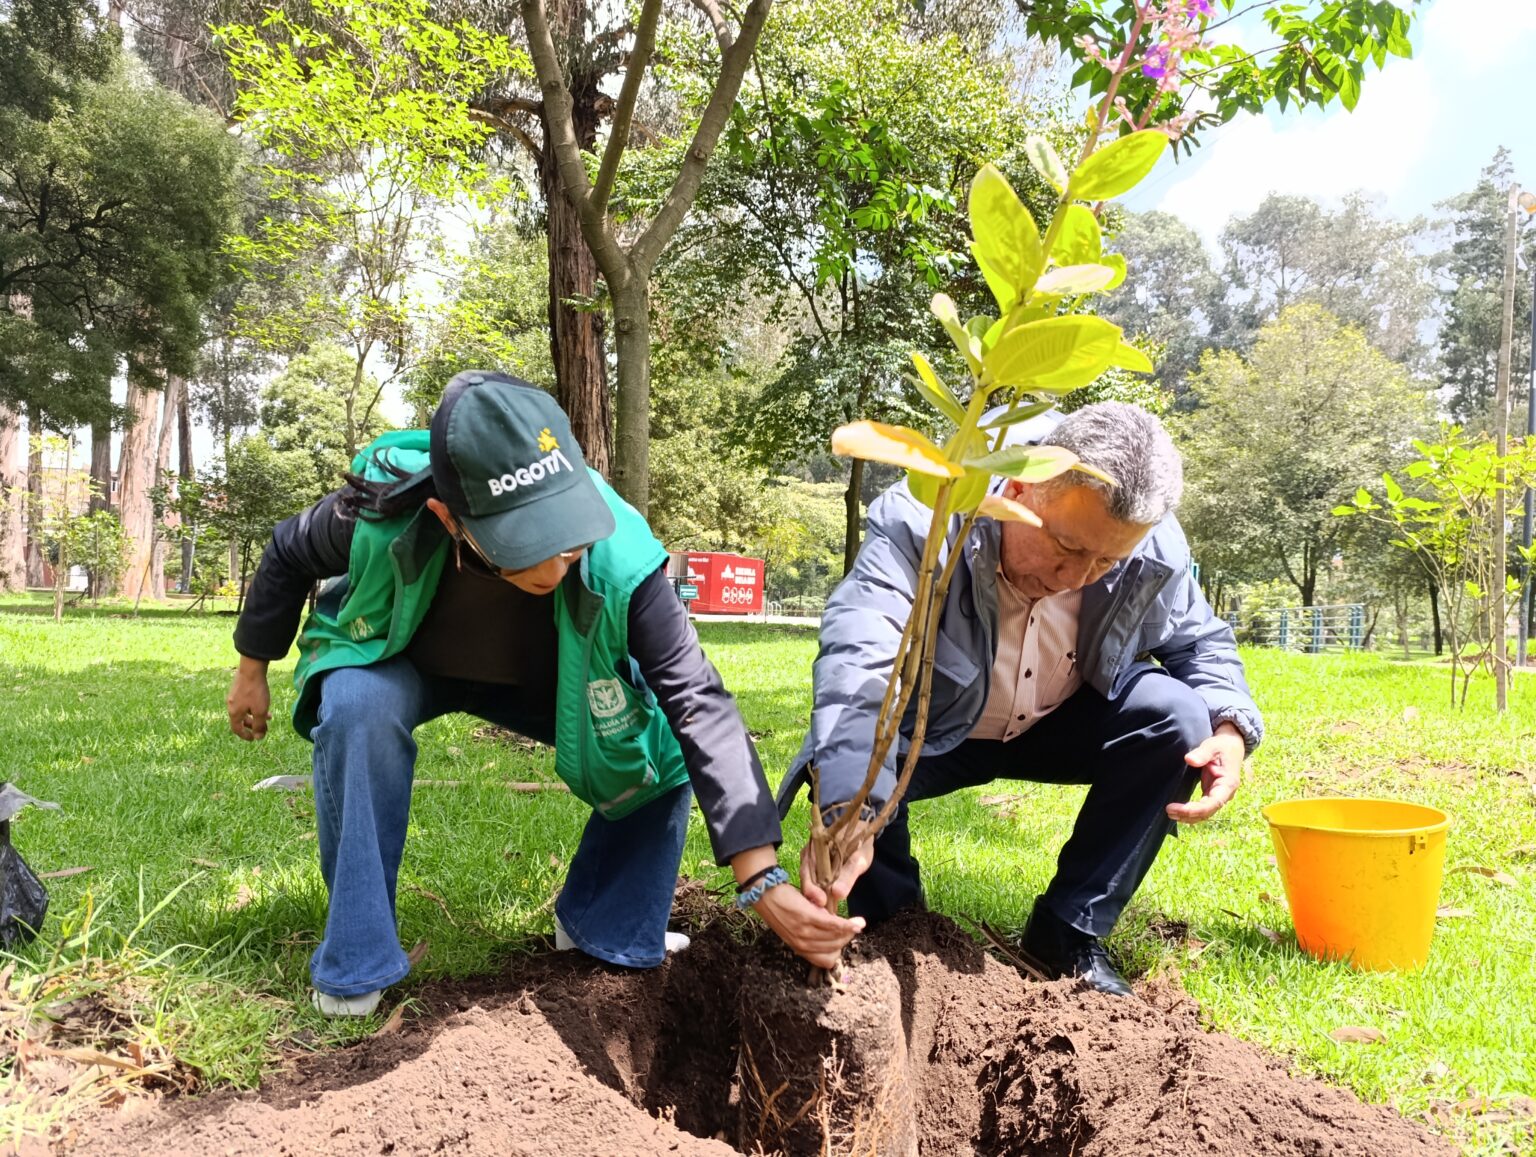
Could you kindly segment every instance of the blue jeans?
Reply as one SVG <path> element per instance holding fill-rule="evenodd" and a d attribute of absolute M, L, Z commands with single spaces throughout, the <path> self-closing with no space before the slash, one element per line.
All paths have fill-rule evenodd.
<path fill-rule="evenodd" d="M 411 968 L 399 941 L 395 910 L 396 884 L 406 836 L 417 747 L 412 732 L 423 722 L 454 711 L 470 714 L 549 744 L 554 740 L 554 720 L 527 711 L 516 688 L 424 675 L 407 658 L 399 657 L 368 667 L 338 669 L 323 675 L 312 759 L 321 871 L 331 897 L 324 938 L 310 960 L 314 988 L 334 996 L 356 996 L 403 980 Z M 603 961 L 636 968 L 656 967 L 665 959 L 665 938 L 686 832 L 692 789 L 684 785 L 617 821 L 591 815 L 554 911 L 576 946 Z"/>
<path fill-rule="evenodd" d="M 1002 779 L 1090 786 L 1069 839 L 1060 852 L 1056 874 L 1039 900 L 1058 919 L 1084 933 L 1103 938 L 1110 932 L 1176 824 L 1165 813 L 1167 803 L 1189 800 L 1200 773 L 1184 763 L 1184 755 L 1212 735 L 1208 707 L 1192 688 L 1154 667 L 1137 675 L 1114 702 L 1085 685 L 1053 712 L 1010 742 L 970 739 L 943 755 L 921 756 L 899 810 L 875 841 L 873 864 L 857 881 L 848 899 L 849 912 L 876 924 L 902 908 L 924 903 L 918 861 L 911 851 L 907 804 Z"/>

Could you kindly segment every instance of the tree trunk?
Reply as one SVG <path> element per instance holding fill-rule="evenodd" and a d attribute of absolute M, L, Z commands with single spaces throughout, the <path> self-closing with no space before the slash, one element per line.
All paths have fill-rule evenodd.
<path fill-rule="evenodd" d="M 139 375 L 130 372 L 123 437 L 119 457 L 119 511 L 124 532 L 130 544 L 127 565 L 119 591 L 124 598 L 136 601 L 146 596 L 156 598 L 152 578 L 155 530 L 150 491 L 153 484 L 157 445 L 156 428 L 156 402 L 159 391 L 146 388 L 134 379 Z"/>
<path fill-rule="evenodd" d="M 192 480 L 195 476 L 191 431 L 189 392 L 184 386 L 180 393 L 177 406 L 179 459 L 178 476 L 182 485 Z M 190 593 L 195 557 L 195 540 L 184 533 L 181 539 L 181 576 L 178 589 L 183 593 Z"/>
<path fill-rule="evenodd" d="M 845 491 L 845 542 L 844 575 L 852 571 L 861 543 L 862 524 L 861 513 L 861 494 L 864 470 L 864 460 L 855 458 L 851 462 L 849 483 Z"/>
<path fill-rule="evenodd" d="M 613 453 L 613 416 L 606 372 L 604 310 L 593 308 L 575 308 L 572 299 L 591 301 L 598 291 L 598 266 L 583 236 L 578 211 L 562 191 L 555 151 L 549 144 L 551 133 L 546 123 L 544 132 L 545 146 L 537 158 L 539 179 L 547 210 L 548 310 L 551 353 L 556 377 L 556 399 L 566 413 L 588 464 L 606 477 L 611 473 Z M 572 118 L 580 148 L 587 153 L 594 149 L 599 123 L 597 78 L 574 73 L 568 78 L 572 99 Z"/>
<path fill-rule="evenodd" d="M 91 425 L 91 460 L 90 473 L 92 484 L 92 494 L 89 508 L 91 512 L 112 509 L 111 430 L 108 422 Z"/>
<path fill-rule="evenodd" d="M 29 512 L 40 509 L 43 487 L 41 441 L 43 430 L 40 412 L 36 406 L 28 405 L 27 410 L 27 432 L 28 442 L 26 475 L 27 505 Z M 45 560 L 41 549 L 29 528 L 25 549 L 26 565 L 26 584 L 30 587 L 45 586 Z M 28 526 L 31 527 L 31 514 L 28 513 Z"/>
<path fill-rule="evenodd" d="M 632 277 L 628 283 L 617 289 L 610 284 L 610 291 L 613 295 L 617 352 L 618 385 L 612 482 L 619 494 L 643 515 L 647 512 L 649 497 L 650 338 L 649 289 L 647 281 Z"/>
<path fill-rule="evenodd" d="M 162 401 L 161 417 L 156 449 L 153 485 L 157 487 L 170 487 L 173 476 L 169 468 L 172 445 L 177 428 L 177 414 L 181 398 L 185 391 L 185 380 L 178 375 L 170 374 Z M 153 598 L 163 600 L 166 595 L 165 570 L 166 539 L 157 525 L 152 560 L 150 593 Z"/>
<path fill-rule="evenodd" d="M 1428 584 L 1428 591 L 1432 616 L 1434 652 L 1437 657 L 1443 655 L 1443 633 L 1440 612 L 1438 587 L 1434 581 L 1430 580 Z"/>
<path fill-rule="evenodd" d="M 27 495 L 25 471 L 26 460 L 20 415 L 0 405 L 0 591 L 20 591 L 26 586 L 26 544 L 24 510 Z"/>

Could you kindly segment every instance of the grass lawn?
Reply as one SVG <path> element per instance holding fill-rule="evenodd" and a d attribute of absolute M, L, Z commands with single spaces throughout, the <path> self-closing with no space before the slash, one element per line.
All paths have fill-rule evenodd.
<path fill-rule="evenodd" d="M 1446 670 L 1367 656 L 1302 656 L 1263 651 L 1246 656 L 1270 732 L 1243 793 L 1216 820 L 1169 843 L 1116 935 L 1113 947 L 1134 971 L 1176 973 L 1216 1027 L 1292 1055 L 1299 1066 L 1415 1116 L 1434 1111 L 1439 1126 L 1474 1155 L 1536 1150 L 1536 762 L 1536 673 L 1519 677 L 1507 719 L 1493 718 L 1491 684 L 1475 684 L 1465 713 L 1450 707 Z M 65 810 L 22 813 L 12 836 L 37 872 L 91 869 L 48 881 L 53 902 L 41 941 L 17 952 L 8 1000 L 42 1006 L 85 995 L 131 1014 L 146 1063 L 173 1054 L 213 1081 L 251 1085 L 282 1049 L 341 1040 L 378 1026 L 334 1026 L 307 1009 L 307 961 L 326 913 L 309 793 L 249 790 L 271 774 L 307 774 L 310 748 L 281 724 L 262 745 L 242 745 L 226 732 L 222 703 L 232 668 L 231 617 L 79 608 L 56 626 L 39 598 L 0 601 L 0 775 Z M 477 736 L 478 721 L 452 716 L 422 729 L 417 788 L 398 903 L 403 943 L 426 946 L 413 980 L 490 971 L 509 954 L 540 948 L 552 930 L 551 902 L 588 811 L 568 795 L 509 793 L 504 781 L 554 780 L 551 754 Z M 1277 799 L 1325 793 L 1399 796 L 1453 813 L 1447 866 L 1498 869 L 1505 877 L 1450 871 L 1430 965 L 1417 975 L 1366 974 L 1314 961 L 1297 951 L 1260 806 Z M 1010 932 L 1021 926 L 1074 819 L 1081 789 L 1003 784 L 914 806 L 914 835 L 933 907 Z M 708 650 L 735 692 L 775 778 L 798 746 L 807 712 L 814 633 L 801 629 L 712 623 L 701 630 Z M 6 1097 L 7 1056 L 0 1057 L 0 1141 L 37 1126 L 60 1106 Z M 695 812 L 683 870 L 723 885 Z M 1381 1044 L 1338 1044 L 1328 1033 L 1345 1025 L 1382 1029 Z M 292 703 L 284 666 L 275 680 L 274 712 Z M 802 811 L 788 827 L 790 863 L 805 830 Z"/>

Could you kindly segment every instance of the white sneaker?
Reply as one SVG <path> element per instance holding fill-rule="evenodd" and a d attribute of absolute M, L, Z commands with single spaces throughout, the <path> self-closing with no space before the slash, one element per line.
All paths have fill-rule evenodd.
<path fill-rule="evenodd" d="M 687 935 L 677 932 L 667 931 L 665 935 L 665 952 L 669 954 L 687 949 L 692 942 Z M 563 927 L 557 917 L 554 921 L 555 931 L 555 946 L 557 951 L 565 951 L 572 950 L 578 947 Z"/>
<path fill-rule="evenodd" d="M 311 990 L 311 1003 L 321 1014 L 330 1017 L 368 1017 L 378 1008 L 382 995 L 382 989 L 350 997 L 339 997 L 313 990 Z"/>

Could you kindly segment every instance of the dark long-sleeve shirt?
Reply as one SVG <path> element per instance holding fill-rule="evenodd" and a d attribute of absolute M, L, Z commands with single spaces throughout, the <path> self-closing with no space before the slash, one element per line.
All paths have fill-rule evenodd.
<path fill-rule="evenodd" d="M 688 774 L 706 822 L 717 862 L 723 864 L 740 851 L 781 842 L 779 818 L 759 760 L 735 702 L 701 648 L 696 632 L 661 569 L 637 586 L 628 611 L 628 647 L 680 743 Z M 553 711 L 559 640 L 553 626 L 553 596 L 532 596 L 500 580 L 454 569 L 451 561 L 434 601 L 405 654 L 422 669 L 438 675 L 516 686 L 535 705 Z M 306 598 L 314 582 L 347 573 L 354 521 L 342 514 L 339 491 L 277 526 L 254 576 L 233 639 L 240 655 L 272 661 L 285 657 L 297 633 Z M 455 635 L 449 646 L 438 646 L 442 632 Z"/>

